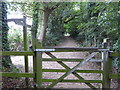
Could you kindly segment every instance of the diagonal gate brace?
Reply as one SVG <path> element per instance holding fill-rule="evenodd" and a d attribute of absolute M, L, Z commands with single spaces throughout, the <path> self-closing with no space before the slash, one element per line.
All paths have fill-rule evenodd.
<path fill-rule="evenodd" d="M 70 70 L 70 68 L 65 64 L 61 61 L 58 61 L 58 63 L 62 65 L 64 67 L 70 71 L 67 72 L 57 80 L 47 87 L 48 88 L 50 88 L 57 84 L 57 83 L 61 81 L 67 76 L 72 73 L 73 74 L 78 78 L 81 79 L 85 80 L 83 79 L 85 78 L 83 78 L 78 74 L 77 74 L 75 70 L 80 66 L 91 59 L 93 57 L 97 54 L 98 54 L 98 52 L 94 52 L 87 57 L 81 62 L 74 67 Z M 50 57 L 55 58 L 57 58 L 49 52 L 46 52 L 46 55 L 47 53 Z M 95 88 L 92 84 L 88 83 L 84 83 L 87 84 L 89 87 L 94 88 Z"/>

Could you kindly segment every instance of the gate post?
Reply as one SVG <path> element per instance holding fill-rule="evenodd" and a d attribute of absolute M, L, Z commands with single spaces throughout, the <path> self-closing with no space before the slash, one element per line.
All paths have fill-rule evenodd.
<path fill-rule="evenodd" d="M 34 30 L 33 33 L 33 35 L 32 40 L 33 38 L 32 42 L 33 41 L 32 43 L 34 51 L 33 62 L 33 66 L 34 80 L 34 87 L 37 88 L 41 88 L 42 86 L 42 52 L 38 51 L 35 50 L 37 49 L 41 49 L 42 48 L 41 45 L 36 38 L 36 34 Z"/>
<path fill-rule="evenodd" d="M 102 79 L 103 81 L 102 86 L 102 90 L 105 90 L 106 88 L 110 88 L 110 81 L 111 83 L 109 76 L 109 75 L 111 71 L 111 59 L 109 59 L 109 52 L 110 51 L 106 50 L 102 52 L 103 66 L 103 74 Z M 110 40 L 108 38 L 103 40 L 105 41 L 101 44 L 103 45 L 102 48 L 109 49 L 110 49 Z"/>
<path fill-rule="evenodd" d="M 26 20 L 26 16 L 24 14 L 23 19 L 23 24 L 24 24 L 23 28 L 23 32 L 24 46 L 24 51 L 28 51 L 28 47 L 27 34 L 27 29 Z M 25 72 L 28 73 L 29 71 L 28 60 L 28 56 L 26 56 L 28 55 L 24 56 L 25 62 Z M 27 78 L 25 79 L 27 88 L 28 86 L 29 82 L 28 84 L 29 81 L 29 78 Z"/>
<path fill-rule="evenodd" d="M 42 86 L 42 52 L 36 52 L 36 71 L 35 75 L 36 79 L 36 86 L 37 88 L 41 88 Z"/>

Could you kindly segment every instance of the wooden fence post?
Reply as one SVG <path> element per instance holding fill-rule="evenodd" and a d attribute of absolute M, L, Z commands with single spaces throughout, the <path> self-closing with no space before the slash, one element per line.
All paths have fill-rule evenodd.
<path fill-rule="evenodd" d="M 35 74 L 35 78 L 36 86 L 37 88 L 41 88 L 42 86 L 42 52 L 40 52 L 35 50 L 35 62 L 33 63 L 37 66 L 34 66 Z M 36 49 L 41 49 L 42 48 L 41 45 L 37 39 L 36 38 L 35 43 L 36 48 L 34 49 L 38 48 Z"/>
<path fill-rule="evenodd" d="M 37 86 L 35 87 L 40 88 L 42 87 L 42 52 L 36 52 L 36 76 L 35 74 L 36 80 L 36 84 Z"/>
<path fill-rule="evenodd" d="M 36 75 L 35 77 L 36 73 L 36 52 L 33 51 L 36 49 L 36 33 L 34 28 L 33 27 L 31 31 L 32 41 L 32 51 L 34 52 L 33 61 L 33 70 L 34 76 L 33 81 L 34 79 L 35 85 L 34 85 L 36 88 Z"/>
<path fill-rule="evenodd" d="M 26 16 L 23 16 L 23 25 L 24 23 L 23 28 L 23 33 L 24 45 L 24 51 L 28 51 L 28 47 L 27 34 L 27 29 L 26 20 Z M 29 72 L 28 63 L 28 56 L 24 56 L 25 62 L 25 72 Z M 26 81 L 26 86 L 28 86 L 28 81 L 29 81 L 27 77 L 25 81 Z"/>
<path fill-rule="evenodd" d="M 103 78 L 102 89 L 103 90 L 107 89 L 105 88 L 110 88 L 110 81 L 111 83 L 109 76 L 109 75 L 111 71 L 111 59 L 109 59 L 109 52 L 110 51 L 106 50 L 102 52 L 103 66 L 103 73 L 102 80 Z M 104 41 L 102 45 L 102 48 L 110 49 L 110 40 L 107 38 L 108 39 L 104 39 Z"/>

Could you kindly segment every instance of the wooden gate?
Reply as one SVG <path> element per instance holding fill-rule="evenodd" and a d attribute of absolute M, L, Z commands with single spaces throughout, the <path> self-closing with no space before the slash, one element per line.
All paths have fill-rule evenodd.
<path fill-rule="evenodd" d="M 52 82 L 52 84 L 48 86 L 47 87 L 47 88 L 51 88 L 57 84 L 57 83 L 62 82 L 78 82 L 76 83 L 82 82 L 86 84 L 91 88 L 96 88 L 90 83 L 102 83 L 102 80 L 86 80 L 81 76 L 77 73 L 79 72 L 80 73 L 102 73 L 102 70 L 77 70 L 77 68 L 81 66 L 83 64 L 91 60 L 92 58 L 93 57 L 99 53 L 100 52 L 101 54 L 101 49 L 95 48 L 56 48 L 52 49 L 53 48 L 49 49 L 38 49 L 34 50 L 36 51 L 37 58 L 36 62 L 38 66 L 36 66 L 36 82 L 38 85 L 38 87 L 42 87 L 42 82 Z M 66 59 L 56 58 L 56 56 L 55 56 L 50 52 L 67 52 L 65 53 L 70 52 L 78 52 L 81 51 L 94 51 L 84 59 Z M 42 62 L 44 61 L 55 61 L 61 65 L 61 66 L 65 68 L 66 69 L 44 69 L 43 71 L 42 66 Z M 66 73 L 59 78 L 57 79 L 43 79 L 42 76 L 42 72 L 64 72 Z M 75 61 L 80 62 L 77 65 L 72 68 L 68 67 L 65 63 L 62 62 L 64 61 L 69 61 L 67 62 Z M 78 80 L 65 80 L 63 79 L 72 73 L 76 78 L 77 76 Z M 48 58 L 42 58 L 42 53 L 45 53 L 51 57 L 50 59 Z M 105 48 L 104 50 L 106 50 Z"/>
<path fill-rule="evenodd" d="M 44 82 L 52 82 L 52 84 L 48 86 L 47 87 L 47 88 L 51 88 L 57 84 L 57 83 L 62 82 L 74 82 L 81 83 L 81 82 L 86 84 L 87 85 L 91 88 L 96 88 L 90 83 L 101 83 L 103 89 L 106 88 L 110 88 L 110 83 L 111 79 L 120 79 L 120 75 L 111 73 L 111 69 L 112 65 L 111 66 L 112 58 L 115 57 L 120 57 L 120 53 L 118 52 L 113 52 L 111 51 L 107 48 L 101 47 L 103 48 L 51 48 L 41 49 L 41 46 L 39 49 L 35 49 L 35 51 L 34 52 L 26 51 L 20 52 L 16 52 L 6 51 L 2 52 L 1 51 L 2 55 L 6 55 L 23 56 L 33 56 L 33 64 L 34 72 L 32 73 L 19 73 L 5 72 L 1 72 L 2 77 L 24 77 L 28 78 L 30 77 L 34 78 L 34 82 L 36 83 L 36 87 L 41 89 L 43 81 Z M 102 66 L 102 70 L 77 70 L 77 68 L 88 61 L 91 61 L 94 56 L 99 53 L 102 55 L 102 56 L 100 60 L 99 61 L 103 60 L 102 61 L 103 65 Z M 92 52 L 91 54 L 87 56 L 84 60 L 80 59 L 67 59 L 57 58 L 50 52 L 81 52 L 79 51 L 85 52 L 83 51 Z M 55 61 L 65 68 L 66 69 L 42 69 L 42 62 L 44 61 Z M 65 72 L 65 74 L 59 78 L 57 79 L 43 79 L 42 77 L 42 73 L 44 72 Z M 86 80 L 81 76 L 77 73 L 100 73 L 102 77 L 101 80 Z M 76 62 L 80 62 L 75 67 L 71 68 L 66 65 L 63 61 Z M 79 78 L 76 80 L 69 80 L 63 79 L 67 76 L 72 73 L 75 77 Z M 42 58 L 42 54 L 45 53 L 51 57 L 50 59 L 46 58 Z M 104 45 L 105 46 L 106 46 L 105 42 Z"/>
<path fill-rule="evenodd" d="M 107 42 L 104 42 L 102 48 L 53 48 L 35 49 L 36 57 L 35 55 L 36 59 L 35 57 L 36 60 L 34 70 L 36 74 L 35 75 L 35 81 L 38 87 L 42 87 L 42 82 L 51 82 L 53 83 L 48 86 L 47 87 L 47 88 L 51 88 L 55 86 L 57 83 L 62 82 L 71 82 L 84 83 L 90 87 L 91 88 L 97 88 L 95 87 L 90 83 L 101 83 L 102 87 L 105 88 L 109 88 L 110 86 L 110 80 L 109 75 L 111 72 L 111 58 L 109 54 L 110 53 L 110 49 L 109 48 L 105 48 L 109 45 Z M 93 52 L 84 59 L 70 59 L 70 58 L 68 59 L 58 58 L 51 53 L 52 52 L 67 52 L 65 53 L 70 52 L 85 52 L 85 51 L 89 52 Z M 102 67 L 102 69 L 100 70 L 77 70 L 77 68 L 81 66 L 83 64 L 89 61 L 92 61 L 94 56 L 98 54 L 98 53 L 101 54 L 101 58 L 98 60 L 93 60 L 99 62 L 103 62 Z M 55 61 L 61 65 L 61 66 L 65 68 L 66 69 L 42 69 L 42 62 L 44 61 Z M 66 73 L 59 78 L 57 79 L 43 79 L 42 76 L 42 72 L 64 72 Z M 102 80 L 86 80 L 81 76 L 77 73 L 101 73 L 102 78 L 100 79 Z M 64 63 L 63 61 L 67 61 L 69 62 L 73 61 L 80 62 L 77 65 L 72 68 L 71 68 Z M 76 78 L 77 76 L 78 80 L 69 80 L 63 79 L 72 73 Z M 48 54 L 47 55 L 51 57 L 52 58 L 42 58 L 42 54 L 44 53 Z"/>

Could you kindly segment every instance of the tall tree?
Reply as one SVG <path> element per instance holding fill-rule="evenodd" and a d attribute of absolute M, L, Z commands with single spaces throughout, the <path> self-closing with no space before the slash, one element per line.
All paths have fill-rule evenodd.
<path fill-rule="evenodd" d="M 7 6 L 5 2 L 0 2 L 0 4 L 2 7 L 2 13 L 1 11 L 2 17 L 1 16 L 2 22 L 1 26 L 2 24 L 1 28 L 2 26 L 2 51 L 7 51 L 11 50 L 9 49 L 8 36 L 7 38 L 8 34 L 8 30 L 9 30 L 7 22 Z M 11 64 L 12 64 L 10 57 L 11 56 L 2 56 L 2 63 L 3 67 L 5 67 L 9 69 L 10 69 Z"/>
<path fill-rule="evenodd" d="M 46 29 L 48 25 L 48 21 L 50 14 L 60 5 L 59 1 L 58 3 L 54 3 L 53 1 L 53 3 L 49 2 L 43 2 L 43 8 L 41 9 L 43 12 L 43 25 L 40 35 L 40 43 L 43 44 L 43 40 L 45 39 L 46 33 Z"/>

